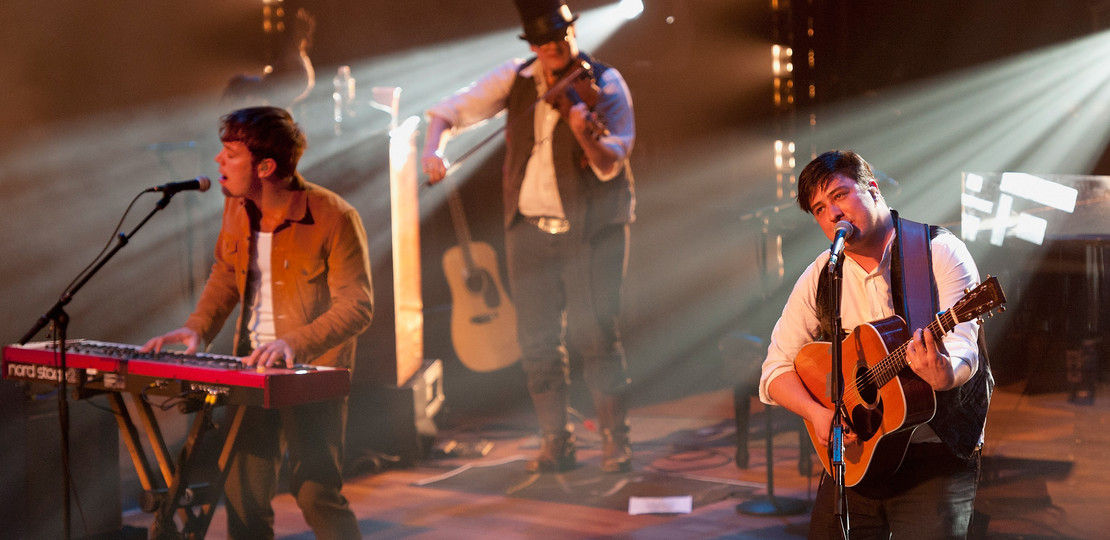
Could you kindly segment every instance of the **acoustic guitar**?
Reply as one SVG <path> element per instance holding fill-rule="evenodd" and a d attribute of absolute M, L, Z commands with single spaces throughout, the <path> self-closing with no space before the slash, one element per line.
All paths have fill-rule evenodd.
<path fill-rule="evenodd" d="M 906 352 L 910 334 L 902 317 L 895 316 L 858 326 L 842 342 L 842 368 L 844 385 L 842 416 L 858 440 L 844 447 L 844 485 L 850 487 L 886 477 L 900 466 L 912 434 L 916 428 L 932 419 L 936 408 L 936 397 L 931 387 L 908 367 Z M 938 313 L 927 327 L 938 340 L 960 323 L 977 319 L 1005 303 L 1005 296 L 996 278 L 988 276 L 986 281 L 967 293 L 949 310 Z M 830 342 L 814 342 L 803 347 L 794 361 L 795 368 L 810 395 L 829 409 L 833 408 L 830 395 L 831 347 Z M 807 419 L 805 423 L 812 442 L 827 472 L 833 473 L 827 446 L 820 444 L 813 425 Z"/>
<path fill-rule="evenodd" d="M 459 244 L 450 248 L 444 254 L 442 264 L 452 297 L 451 338 L 457 357 L 469 369 L 479 372 L 492 371 L 510 366 L 522 356 L 516 334 L 517 328 L 515 307 L 502 286 L 496 253 L 490 245 L 472 240 L 457 190 L 451 190 L 448 196 L 449 208 Z"/>

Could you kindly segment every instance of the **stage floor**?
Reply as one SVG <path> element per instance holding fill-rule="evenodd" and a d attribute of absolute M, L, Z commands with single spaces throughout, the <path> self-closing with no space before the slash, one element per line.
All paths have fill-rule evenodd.
<path fill-rule="evenodd" d="M 715 391 L 632 409 L 635 470 L 625 475 L 604 475 L 598 471 L 597 437 L 587 419 L 576 422 L 580 443 L 578 470 L 565 475 L 540 478 L 524 473 L 522 460 L 533 454 L 537 439 L 530 431 L 531 420 L 523 412 L 476 420 L 440 431 L 433 455 L 413 468 L 387 470 L 350 477 L 344 489 L 367 539 L 558 539 L 562 538 L 755 539 L 804 538 L 808 524 L 807 512 L 783 516 L 767 505 L 766 409 L 753 400 L 748 445 L 748 468 L 737 467 L 732 392 Z M 986 538 L 1012 539 L 1101 538 L 1110 527 L 1110 467 L 1105 466 L 1110 449 L 1110 398 L 1102 387 L 1091 404 L 1072 403 L 1064 393 L 1025 394 L 1023 385 L 996 389 L 989 419 L 983 482 L 977 504 Z M 815 493 L 820 465 L 814 456 L 810 473 L 799 450 L 798 420 L 781 408 L 772 409 L 773 494 L 779 503 L 807 506 Z M 287 539 L 313 538 L 291 496 L 282 493 L 274 502 L 277 537 Z M 621 494 L 642 497 L 690 496 L 693 508 L 688 512 L 630 515 Z M 225 537 L 223 509 L 217 510 L 207 538 Z M 123 520 L 128 527 L 143 528 L 150 524 L 149 514 L 129 514 Z M 800 447 L 811 454 L 807 438 Z"/>

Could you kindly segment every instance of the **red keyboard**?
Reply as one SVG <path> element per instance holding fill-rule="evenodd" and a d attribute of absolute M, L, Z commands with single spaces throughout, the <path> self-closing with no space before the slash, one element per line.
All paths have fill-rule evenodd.
<path fill-rule="evenodd" d="M 243 365 L 237 357 L 204 353 L 187 354 L 176 351 L 165 351 L 158 353 L 141 353 L 137 346 L 86 340 L 69 340 L 65 348 L 66 383 L 79 391 L 99 391 L 128 392 L 181 398 L 212 397 L 222 404 L 251 405 L 273 408 L 294 405 L 344 396 L 350 392 L 350 373 L 347 369 L 318 366 L 296 366 L 292 368 L 255 368 Z M 60 355 L 55 342 L 35 342 L 24 345 L 11 345 L 3 347 L 2 378 L 56 384 L 61 380 Z"/>

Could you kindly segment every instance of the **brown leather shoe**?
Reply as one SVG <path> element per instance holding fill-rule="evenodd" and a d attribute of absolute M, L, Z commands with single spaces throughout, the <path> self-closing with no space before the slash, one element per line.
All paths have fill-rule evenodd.
<path fill-rule="evenodd" d="M 575 439 L 572 433 L 565 433 L 561 434 L 544 434 L 537 458 L 526 463 L 526 471 L 530 473 L 555 473 L 573 470 L 576 466 L 576 456 Z"/>
<path fill-rule="evenodd" d="M 604 428 L 601 433 L 602 443 L 602 456 L 600 468 L 603 472 L 614 473 L 627 472 L 631 470 L 632 450 L 627 432 L 614 432 Z"/>

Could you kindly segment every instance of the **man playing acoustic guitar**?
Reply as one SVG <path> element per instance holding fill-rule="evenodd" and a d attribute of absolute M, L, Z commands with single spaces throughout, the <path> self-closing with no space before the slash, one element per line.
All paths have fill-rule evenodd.
<path fill-rule="evenodd" d="M 869 164 L 853 151 L 829 151 L 809 163 L 799 176 L 797 201 L 802 210 L 811 214 L 830 241 L 839 227 L 848 231 L 843 254 L 840 314 L 844 332 L 858 327 L 874 335 L 882 325 L 869 323 L 889 319 L 897 324 L 906 319 L 909 327 L 897 326 L 893 345 L 901 346 L 883 362 L 895 362 L 897 378 L 876 384 L 873 370 L 864 369 L 875 359 L 863 357 L 866 341 L 855 332 L 843 344 L 844 400 L 843 413 L 845 477 L 841 513 L 836 510 L 837 489 L 827 460 L 811 518 L 809 538 L 904 538 L 965 538 L 968 532 L 978 483 L 982 437 L 993 381 L 978 330 L 973 321 L 979 313 L 957 318 L 950 315 L 962 303 L 965 292 L 980 283 L 977 267 L 963 241 L 945 230 L 901 219 L 885 202 Z M 832 335 L 835 320 L 828 297 L 833 289 L 827 266 L 831 253 L 823 251 L 798 279 L 772 334 L 760 384 L 760 398 L 764 403 L 782 406 L 804 418 L 820 455 L 829 444 L 834 413 L 827 386 L 831 364 L 818 371 L 812 358 L 803 359 L 811 341 L 842 342 Z M 827 345 L 815 349 L 831 355 Z"/>

